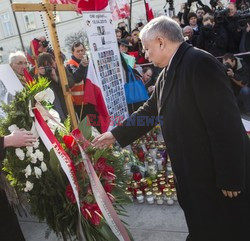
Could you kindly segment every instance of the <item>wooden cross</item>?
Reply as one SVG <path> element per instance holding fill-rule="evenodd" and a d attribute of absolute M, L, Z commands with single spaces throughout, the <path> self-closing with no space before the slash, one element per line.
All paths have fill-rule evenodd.
<path fill-rule="evenodd" d="M 50 4 L 48 0 L 42 0 L 42 3 L 38 4 L 13 3 L 12 6 L 13 11 L 18 12 L 47 12 L 46 17 L 50 34 L 52 44 L 54 52 L 60 79 L 67 108 L 69 114 L 71 118 L 71 121 L 73 128 L 77 128 L 77 122 L 71 95 L 69 92 L 68 83 L 64 65 L 61 57 L 60 46 L 57 33 L 56 26 L 53 14 L 54 11 L 72 11 L 76 10 L 75 5 L 71 4 Z"/>

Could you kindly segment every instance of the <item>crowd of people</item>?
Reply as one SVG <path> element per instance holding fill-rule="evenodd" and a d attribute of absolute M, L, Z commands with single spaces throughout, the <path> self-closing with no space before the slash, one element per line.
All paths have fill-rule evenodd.
<path fill-rule="evenodd" d="M 244 114 L 250 115 L 250 53 L 250 1 L 236 1 L 236 3 L 231 2 L 225 7 L 220 0 L 215 1 L 211 0 L 209 6 L 205 5 L 199 0 L 195 10 L 193 7 L 193 1 L 189 1 L 181 5 L 181 8 L 177 15 L 172 17 L 181 27 L 185 41 L 193 46 L 208 52 L 225 64 L 225 68 L 230 79 L 235 95 L 238 100 L 239 107 Z M 128 33 L 125 22 L 120 22 L 116 30 L 116 34 L 120 47 L 120 51 L 127 53 L 135 57 L 137 64 L 145 64 L 149 62 L 144 58 L 144 54 L 141 42 L 139 38 L 140 30 L 144 23 L 138 23 L 135 29 Z M 159 73 L 158 69 L 151 65 L 144 68 L 151 68 L 153 72 L 152 81 L 154 82 Z"/>
<path fill-rule="evenodd" d="M 171 18 L 177 22 L 181 28 L 185 41 L 193 46 L 208 52 L 220 60 L 224 65 L 228 76 L 231 82 L 232 88 L 237 99 L 239 107 L 244 114 L 250 115 L 250 45 L 250 10 L 248 1 L 232 2 L 225 6 L 219 1 L 210 0 L 210 7 L 199 1 L 194 12 L 192 1 L 189 0 L 187 3 L 183 3 L 180 10 L 177 15 Z M 153 65 L 146 59 L 142 44 L 139 36 L 140 32 L 144 25 L 142 22 L 137 23 L 134 29 L 129 31 L 126 23 L 122 20 L 115 30 L 116 35 L 121 57 L 124 78 L 126 83 L 129 81 L 128 70 L 128 63 L 124 57 L 127 54 L 135 59 L 135 65 L 131 66 L 137 79 L 141 79 L 145 85 L 148 92 L 149 96 L 152 94 L 156 80 L 162 69 Z M 98 117 L 94 107 L 90 105 L 83 105 L 84 81 L 86 78 L 88 66 L 88 61 L 86 53 L 86 46 L 82 43 L 77 41 L 72 46 L 72 58 L 65 63 L 67 76 L 75 108 L 78 118 L 81 119 L 88 114 L 94 114 Z M 63 100 L 62 89 L 60 85 L 59 76 L 52 49 L 48 48 L 48 41 L 43 37 L 32 39 L 33 48 L 35 48 L 35 57 L 38 69 L 34 67 L 30 72 L 33 77 L 44 76 L 48 77 L 51 82 L 51 86 L 56 95 L 55 105 L 63 121 L 67 115 L 65 101 Z M 23 69 L 27 67 L 28 62 L 24 54 L 17 52 L 10 55 L 9 61 L 21 82 L 24 83 L 24 77 Z M 138 103 L 128 104 L 128 109 L 130 114 L 143 104 L 143 102 Z M 35 66 L 34 57 L 28 56 L 28 60 Z M 62 58 L 66 57 L 62 53 Z"/>

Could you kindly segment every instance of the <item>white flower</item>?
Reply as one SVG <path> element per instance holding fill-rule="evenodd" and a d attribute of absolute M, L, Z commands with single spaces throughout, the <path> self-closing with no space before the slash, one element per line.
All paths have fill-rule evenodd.
<path fill-rule="evenodd" d="M 44 173 L 45 172 L 47 171 L 47 167 L 45 162 L 41 162 L 41 169 Z"/>
<path fill-rule="evenodd" d="M 61 121 L 59 114 L 56 110 L 52 109 L 50 109 L 49 112 L 50 116 L 51 114 L 52 116 L 56 121 L 60 123 Z"/>
<path fill-rule="evenodd" d="M 30 176 L 32 171 L 31 167 L 29 164 L 25 169 L 25 176 L 27 179 L 29 175 Z"/>
<path fill-rule="evenodd" d="M 41 151 L 37 149 L 35 152 L 36 159 L 37 158 L 39 161 L 43 161 L 44 159 L 44 155 Z"/>
<path fill-rule="evenodd" d="M 31 146 L 27 146 L 26 149 L 27 149 L 26 156 L 29 157 L 32 155 L 33 151 L 33 147 Z"/>
<path fill-rule="evenodd" d="M 16 148 L 15 152 L 18 157 L 20 160 L 24 160 L 25 156 L 25 154 L 23 150 L 19 148 Z"/>
<path fill-rule="evenodd" d="M 33 143 L 33 146 L 36 150 L 38 148 L 40 143 L 38 139 L 37 138 L 36 142 Z"/>
<path fill-rule="evenodd" d="M 8 129 L 11 133 L 18 130 L 20 129 L 17 127 L 18 126 L 14 124 L 10 126 L 9 125 Z"/>
<path fill-rule="evenodd" d="M 40 178 L 42 174 L 42 170 L 40 168 L 36 167 L 34 167 L 34 171 L 36 176 L 36 178 Z"/>
<path fill-rule="evenodd" d="M 51 103 L 53 103 L 55 99 L 55 96 L 53 91 L 49 88 L 46 89 L 36 94 L 34 98 L 39 102 L 44 101 Z"/>
<path fill-rule="evenodd" d="M 25 192 L 28 192 L 32 190 L 34 185 L 34 184 L 28 181 L 26 181 L 26 187 L 24 189 Z"/>
<path fill-rule="evenodd" d="M 59 124 L 60 123 L 61 125 L 61 120 L 58 112 L 53 109 L 51 109 L 50 108 L 49 113 L 53 118 L 55 120 L 53 120 L 49 118 L 48 119 L 47 123 L 53 133 L 55 132 L 57 128 L 61 128 Z"/>
<path fill-rule="evenodd" d="M 35 153 L 31 153 L 30 158 L 31 156 L 31 163 L 35 164 L 37 161 L 37 155 L 36 157 Z"/>

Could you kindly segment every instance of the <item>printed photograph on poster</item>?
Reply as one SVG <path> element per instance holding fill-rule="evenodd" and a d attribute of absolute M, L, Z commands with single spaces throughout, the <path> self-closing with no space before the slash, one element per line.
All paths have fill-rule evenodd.
<path fill-rule="evenodd" d="M 97 47 L 96 43 L 93 43 L 93 47 L 94 51 L 97 51 Z"/>

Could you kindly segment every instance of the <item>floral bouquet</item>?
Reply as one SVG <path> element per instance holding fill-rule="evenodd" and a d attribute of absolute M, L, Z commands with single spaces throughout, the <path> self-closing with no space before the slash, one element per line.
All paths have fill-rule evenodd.
<path fill-rule="evenodd" d="M 106 241 L 119 240 L 104 217 L 94 195 L 94 191 L 91 186 L 91 182 L 86 170 L 79 147 L 80 147 L 73 135 L 69 117 L 62 125 L 58 113 L 54 110 L 52 105 L 54 98 L 53 92 L 49 87 L 49 83 L 47 79 L 43 78 L 39 78 L 38 82 L 27 84 L 21 92 L 17 94 L 10 105 L 4 105 L 3 109 L 7 114 L 6 119 L 0 121 L 0 134 L 7 135 L 16 130 L 21 129 L 31 130 L 38 138 L 32 147 L 16 148 L 8 148 L 2 169 L 8 180 L 18 193 L 25 195 L 31 209 L 32 214 L 36 215 L 41 220 L 45 220 L 49 228 L 47 236 L 52 229 L 58 236 L 62 236 L 64 240 L 73 239 L 96 241 Z M 96 149 L 89 144 L 93 138 L 92 129 L 85 118 L 79 125 L 78 129 L 73 131 L 83 136 L 84 143 L 80 144 L 92 165 L 106 193 L 118 215 L 127 215 L 123 205 L 131 202 L 129 198 L 125 193 L 125 183 L 127 179 L 123 161 L 129 154 L 118 149 L 111 148 L 101 149 Z M 71 185 L 66 175 L 61 166 L 57 156 L 53 150 L 49 151 L 39 137 L 34 124 L 34 108 L 38 109 L 52 132 L 55 136 L 63 149 L 67 154 L 71 161 L 69 167 L 76 177 L 78 185 L 79 201 L 79 207 Z"/>

